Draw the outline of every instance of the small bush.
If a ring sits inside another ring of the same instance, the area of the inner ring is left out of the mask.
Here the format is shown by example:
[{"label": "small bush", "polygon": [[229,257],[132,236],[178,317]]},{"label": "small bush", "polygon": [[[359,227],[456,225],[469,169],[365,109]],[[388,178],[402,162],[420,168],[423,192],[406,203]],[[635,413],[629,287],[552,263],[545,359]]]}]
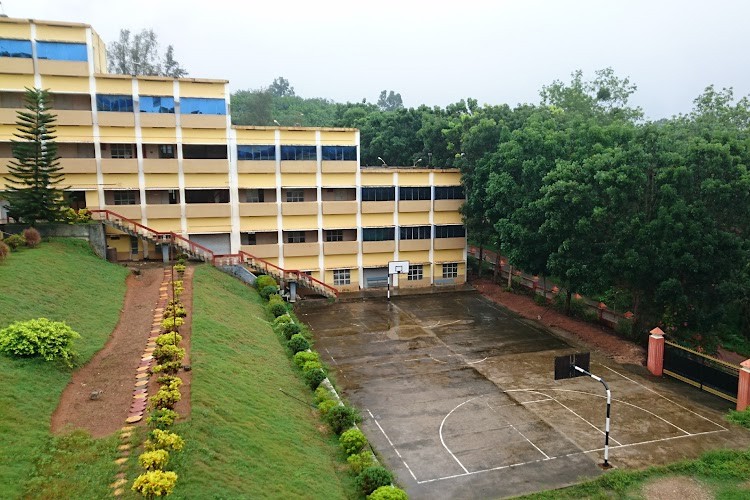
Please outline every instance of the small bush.
[{"label": "small bush", "polygon": [[159,364],[172,361],[181,361],[185,354],[185,349],[176,346],[171,344],[167,344],[162,346],[157,347],[153,352],[153,356]]},{"label": "small bush", "polygon": [[184,440],[177,434],[165,430],[155,429],[150,432],[148,440],[144,444],[145,449],[150,451],[153,450],[162,449],[170,451],[181,451],[184,446]]},{"label": "small bush", "polygon": [[280,332],[282,329],[283,325],[293,322],[293,319],[287,314],[280,316],[276,317],[272,322],[272,326],[275,331]]},{"label": "small bush", "polygon": [[23,237],[25,241],[26,246],[30,248],[36,248],[41,243],[42,239],[39,231],[34,228],[28,228],[23,231]]},{"label": "small bush", "polygon": [[264,287],[272,285],[277,286],[276,280],[272,277],[268,275],[261,275],[256,278],[255,285],[256,289],[260,292]]},{"label": "small bush", "polygon": [[174,410],[163,408],[154,410],[147,419],[147,422],[151,428],[164,430],[172,426],[178,417],[178,414]]},{"label": "small bush", "polygon": [[159,346],[172,345],[178,345],[182,340],[182,335],[170,332],[157,336],[154,342]]},{"label": "small bush", "polygon": [[310,348],[310,344],[308,340],[301,334],[298,333],[291,336],[291,337],[287,343],[287,347],[295,354],[301,351],[305,351]]},{"label": "small bush", "polygon": [[382,486],[388,486],[392,484],[393,480],[393,474],[382,466],[371,466],[364,469],[357,477],[355,482],[364,495],[369,495]]},{"label": "small bush", "polygon": [[138,460],[141,467],[148,471],[164,469],[169,461],[169,455],[168,451],[161,449],[150,451],[145,452],[139,456]]},{"label": "small bush", "polygon": [[169,305],[165,308],[164,315],[165,318],[177,317],[184,318],[187,314],[186,310],[182,304],[178,302],[176,305]]},{"label": "small bush", "polygon": [[171,375],[163,375],[158,378],[157,381],[161,385],[170,389],[178,389],[182,385],[183,381],[178,377]]},{"label": "small bush", "polygon": [[629,339],[633,338],[634,328],[634,321],[629,319],[620,318],[617,322],[615,327],[615,331],[622,336]]},{"label": "small bush", "polygon": [[308,361],[303,364],[302,369],[303,373],[307,373],[308,371],[317,370],[317,369],[325,371],[325,370],[321,362],[314,360],[310,360],[312,361]]},{"label": "small bush", "polygon": [[184,273],[186,269],[186,265],[185,264],[177,263],[173,266],[175,271],[176,272],[181,275],[182,274]]},{"label": "small bush", "polygon": [[295,335],[300,334],[301,329],[298,323],[286,323],[281,326],[281,331],[285,339],[289,340]]},{"label": "small bush", "polygon": [[330,410],[335,407],[339,405],[337,402],[330,399],[321,401],[317,405],[317,407],[323,417],[326,417]]},{"label": "small bush", "polygon": [[376,489],[368,498],[370,500],[408,500],[408,496],[405,491],[401,490],[401,489],[391,485],[383,486]]},{"label": "small bush", "polygon": [[284,303],[284,301],[283,297],[280,296],[282,295],[274,294],[269,296],[269,302],[275,302]]},{"label": "small bush", "polygon": [[13,234],[5,238],[4,242],[9,246],[12,251],[16,251],[19,247],[23,245],[25,242],[24,238],[20,235],[16,234]]},{"label": "small bush", "polygon": [[311,390],[315,390],[322,382],[326,377],[326,373],[321,369],[312,369],[314,370],[307,371],[303,373],[303,378],[305,382],[310,388]]},{"label": "small bush", "polygon": [[161,325],[163,331],[168,332],[175,331],[184,324],[184,319],[179,317],[169,317],[171,318],[166,318],[162,320]]},{"label": "small bush", "polygon": [[359,475],[364,469],[374,465],[373,457],[369,450],[366,450],[359,453],[351,455],[347,458],[347,462],[355,475]]},{"label": "small bush", "polygon": [[131,489],[141,494],[142,496],[152,498],[155,496],[166,496],[173,492],[177,479],[177,474],[172,471],[166,471],[157,470],[153,471],[149,471],[137,477]]},{"label": "small bush", "polygon": [[302,351],[295,354],[293,359],[295,364],[300,368],[308,362],[313,361],[319,361],[319,356],[317,352],[309,351],[311,352]]},{"label": "small bush", "polygon": [[161,387],[157,393],[149,398],[151,408],[158,409],[174,409],[175,404],[181,400],[181,392],[177,389],[171,389],[167,387]]},{"label": "small bush", "polygon": [[326,416],[326,421],[329,425],[335,434],[339,435],[344,431],[350,428],[357,422],[361,421],[361,418],[355,408],[348,406],[344,406],[338,405],[329,411]]},{"label": "small bush", "polygon": [[276,285],[269,285],[264,287],[258,292],[263,299],[268,300],[271,295],[276,294],[278,293],[279,289]]},{"label": "small bush", "polygon": [[41,357],[47,361],[60,360],[68,366],[72,366],[75,353],[72,349],[73,340],[81,337],[64,322],[55,322],[45,318],[37,319],[14,323],[0,331],[0,352],[19,357]]},{"label": "small bush", "polygon": [[[287,309],[284,303],[277,302],[269,302],[268,307],[269,312],[275,317],[279,317],[287,314]],[[277,294],[273,296],[278,296]]]},{"label": "small bush", "polygon": [[0,240],[0,261],[4,261],[8,256],[10,253],[10,248],[4,241]]},{"label": "small bush", "polygon": [[353,428],[342,433],[339,439],[339,444],[340,446],[347,456],[358,454],[368,443],[367,439],[359,429]]},{"label": "small bush", "polygon": [[182,361],[170,361],[165,363],[157,364],[151,369],[152,373],[159,373],[174,374],[178,373],[182,366]]},{"label": "small bush", "polygon": [[314,391],[315,401],[316,404],[327,400],[334,400],[329,390],[325,387],[319,387]]}]

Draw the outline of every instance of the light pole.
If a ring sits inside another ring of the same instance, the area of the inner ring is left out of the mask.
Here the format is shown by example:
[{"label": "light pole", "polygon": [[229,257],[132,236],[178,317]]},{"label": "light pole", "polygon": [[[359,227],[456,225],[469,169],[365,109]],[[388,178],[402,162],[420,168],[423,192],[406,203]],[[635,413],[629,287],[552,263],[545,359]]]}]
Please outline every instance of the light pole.
[{"label": "light pole", "polygon": [[380,157],[378,155],[377,159],[382,162],[382,166],[388,167],[386,166],[388,166],[384,160]]}]

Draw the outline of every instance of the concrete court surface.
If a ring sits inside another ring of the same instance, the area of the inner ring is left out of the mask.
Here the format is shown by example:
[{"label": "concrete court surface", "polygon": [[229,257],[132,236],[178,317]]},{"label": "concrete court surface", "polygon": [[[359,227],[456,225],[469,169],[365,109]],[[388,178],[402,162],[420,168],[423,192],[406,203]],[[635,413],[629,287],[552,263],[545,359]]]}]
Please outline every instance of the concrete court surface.
[{"label": "concrete court surface", "polygon": [[[313,330],[317,350],[333,370],[340,390],[363,414],[362,430],[412,498],[501,498],[565,486],[601,474],[604,441],[605,395],[602,385],[588,377],[554,382],[553,357],[581,350],[473,292],[462,292],[396,297],[389,303],[380,299],[301,307],[300,316]],[[609,382],[613,394],[610,463],[615,467],[641,467],[695,457],[707,449],[750,446],[750,432],[726,423],[722,416],[731,405],[679,382],[654,378],[640,367],[623,367],[592,352],[591,370]]]}]

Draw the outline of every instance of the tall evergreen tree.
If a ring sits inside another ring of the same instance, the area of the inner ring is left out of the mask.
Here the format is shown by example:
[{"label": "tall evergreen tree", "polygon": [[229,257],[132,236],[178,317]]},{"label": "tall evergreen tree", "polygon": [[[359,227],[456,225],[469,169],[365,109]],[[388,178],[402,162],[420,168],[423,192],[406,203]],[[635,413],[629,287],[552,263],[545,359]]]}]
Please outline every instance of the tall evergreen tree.
[{"label": "tall evergreen tree", "polygon": [[19,140],[11,140],[13,158],[8,165],[10,175],[5,178],[8,186],[5,195],[10,204],[9,216],[19,221],[33,225],[36,221],[49,221],[57,219],[63,206],[63,192],[59,185],[63,177],[59,164],[55,139],[55,127],[56,115],[50,113],[51,99],[48,91],[40,89],[26,89],[24,97],[24,109],[17,112],[17,132],[13,134]]}]

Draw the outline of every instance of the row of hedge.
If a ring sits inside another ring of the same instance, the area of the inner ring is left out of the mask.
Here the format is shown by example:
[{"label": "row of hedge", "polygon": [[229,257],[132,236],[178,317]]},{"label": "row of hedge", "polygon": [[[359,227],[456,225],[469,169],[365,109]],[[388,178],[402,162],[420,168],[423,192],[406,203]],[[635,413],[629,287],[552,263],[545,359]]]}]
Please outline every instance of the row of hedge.
[{"label": "row of hedge", "polygon": [[356,409],[341,402],[327,378],[328,368],[321,362],[319,354],[311,349],[311,336],[306,328],[296,320],[288,305],[278,293],[279,287],[272,277],[264,275],[258,277],[255,284],[261,296],[268,301],[266,308],[273,317],[272,327],[282,340],[306,384],[315,393],[315,402],[322,418],[339,438],[339,443],[357,485],[363,494],[374,500],[405,500],[409,498],[404,491],[394,486],[392,473],[380,465],[371,450],[367,438],[355,425],[362,420]]},{"label": "row of hedge", "polygon": [[[182,280],[174,280],[172,284],[174,296],[165,309],[161,326],[163,332],[155,338],[156,347],[153,353],[156,364],[150,372],[163,374],[156,380],[160,386],[159,390],[149,398],[149,414],[147,421],[150,431],[144,446],[144,451],[137,459],[144,472],[135,479],[131,489],[145,497],[164,496],[172,493],[177,481],[177,474],[168,468],[171,453],[180,452],[184,446],[184,440],[177,434],[169,430],[180,415],[173,409],[181,399],[180,387],[183,380],[176,375],[182,367],[182,361],[185,355],[185,349],[178,347],[183,338],[179,333],[179,328],[184,322],[187,312],[179,297],[184,290]],[[185,273],[185,261],[182,257],[174,267],[180,277]]]}]

